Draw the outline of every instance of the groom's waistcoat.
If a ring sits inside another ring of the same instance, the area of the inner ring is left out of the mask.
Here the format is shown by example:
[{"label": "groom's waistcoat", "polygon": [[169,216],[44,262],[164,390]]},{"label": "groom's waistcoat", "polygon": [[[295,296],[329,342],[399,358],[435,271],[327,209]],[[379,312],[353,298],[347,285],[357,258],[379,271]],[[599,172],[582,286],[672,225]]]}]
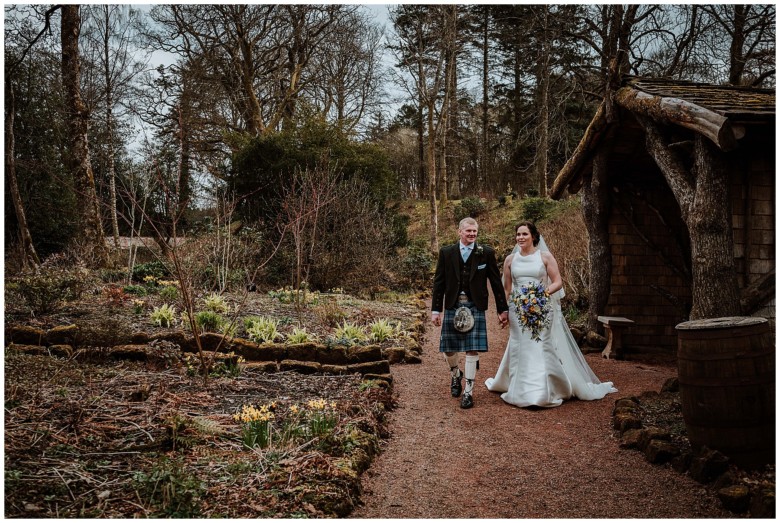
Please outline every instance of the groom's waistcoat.
[{"label": "groom's waistcoat", "polygon": [[470,279],[473,262],[476,256],[472,253],[464,263],[461,256],[458,258],[460,270],[458,294],[466,294],[471,299]]}]

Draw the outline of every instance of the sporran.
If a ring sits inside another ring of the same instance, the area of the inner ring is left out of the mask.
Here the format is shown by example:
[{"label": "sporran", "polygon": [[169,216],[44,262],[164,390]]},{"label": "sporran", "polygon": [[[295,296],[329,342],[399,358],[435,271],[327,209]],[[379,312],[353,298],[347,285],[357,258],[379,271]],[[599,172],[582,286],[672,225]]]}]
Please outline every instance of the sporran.
[{"label": "sporran", "polygon": [[469,307],[461,306],[456,311],[453,320],[455,330],[462,333],[468,333],[474,326],[475,322],[474,317]]}]

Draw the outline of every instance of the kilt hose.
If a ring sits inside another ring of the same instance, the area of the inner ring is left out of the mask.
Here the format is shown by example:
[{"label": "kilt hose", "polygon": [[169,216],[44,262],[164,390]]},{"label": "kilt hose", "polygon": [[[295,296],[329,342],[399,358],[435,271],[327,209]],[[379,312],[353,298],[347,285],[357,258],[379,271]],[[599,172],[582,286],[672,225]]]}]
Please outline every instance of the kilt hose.
[{"label": "kilt hose", "polygon": [[445,310],[441,330],[440,345],[439,352],[466,352],[470,351],[483,352],[487,352],[488,348],[487,329],[486,324],[485,311],[480,311],[474,306],[472,302],[458,303],[469,308],[474,318],[474,326],[469,332],[463,333],[457,331],[454,327],[454,318],[457,308]]}]

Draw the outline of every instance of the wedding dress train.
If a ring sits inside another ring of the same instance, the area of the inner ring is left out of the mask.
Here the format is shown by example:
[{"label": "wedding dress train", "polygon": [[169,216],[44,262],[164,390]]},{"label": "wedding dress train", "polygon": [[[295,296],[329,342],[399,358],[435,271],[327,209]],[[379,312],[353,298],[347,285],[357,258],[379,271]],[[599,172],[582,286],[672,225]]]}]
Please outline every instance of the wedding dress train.
[{"label": "wedding dress train", "polygon": [[[510,334],[506,349],[495,377],[487,379],[485,383],[490,391],[502,393],[501,398],[508,403],[521,407],[535,406],[552,407],[561,405],[564,400],[574,397],[583,400],[596,400],[617,391],[611,382],[600,382],[588,365],[565,323],[558,296],[552,295],[552,325],[540,333],[541,341],[532,340],[530,332],[522,332],[514,305],[510,301]],[[541,248],[527,256],[515,253],[510,266],[513,288],[529,283],[547,282],[546,269],[541,257]]]}]

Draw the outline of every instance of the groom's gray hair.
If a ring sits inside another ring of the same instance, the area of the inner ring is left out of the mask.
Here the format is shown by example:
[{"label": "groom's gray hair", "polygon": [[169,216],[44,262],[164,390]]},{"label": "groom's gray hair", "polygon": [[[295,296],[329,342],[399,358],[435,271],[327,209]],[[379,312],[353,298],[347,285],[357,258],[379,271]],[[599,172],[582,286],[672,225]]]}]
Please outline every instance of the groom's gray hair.
[{"label": "groom's gray hair", "polygon": [[474,218],[470,217],[464,217],[459,223],[458,230],[462,229],[465,225],[474,225],[478,226],[477,222]]}]

